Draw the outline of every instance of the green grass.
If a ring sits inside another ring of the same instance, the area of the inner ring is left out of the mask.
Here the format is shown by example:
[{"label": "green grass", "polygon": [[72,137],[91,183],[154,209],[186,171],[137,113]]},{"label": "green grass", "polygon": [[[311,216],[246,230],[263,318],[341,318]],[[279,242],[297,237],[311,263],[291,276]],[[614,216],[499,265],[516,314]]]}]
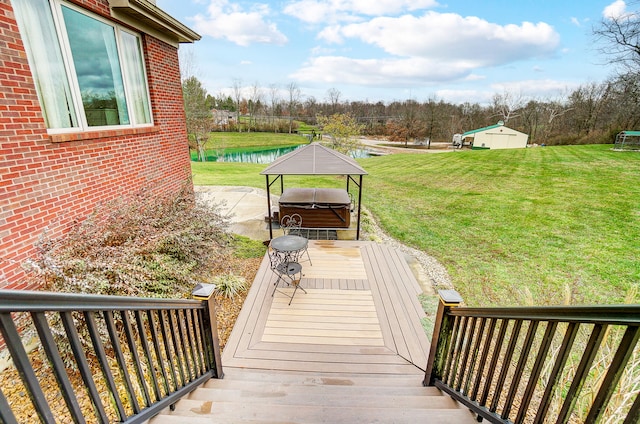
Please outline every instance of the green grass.
[{"label": "green grass", "polygon": [[265,252],[265,247],[262,241],[258,240],[254,240],[250,238],[244,236],[238,235],[234,235],[232,242],[233,249],[234,251],[234,255],[239,258],[249,259],[250,258],[259,258],[264,256]]},{"label": "green grass", "polygon": [[[268,165],[261,164],[239,163],[234,163],[192,162],[193,181],[195,185],[249,186],[266,189],[266,177],[260,174]],[[285,187],[338,187],[342,188],[346,186],[345,178],[338,176],[319,176],[310,178],[298,176],[284,176]],[[279,194],[279,181],[274,188]],[[270,181],[273,181],[274,176],[270,176]]]},{"label": "green grass", "polygon": [[244,132],[211,132],[206,148],[210,149],[223,148],[227,149],[234,148],[273,148],[287,146],[293,146],[303,144],[308,142],[307,138],[298,134],[270,133],[254,132],[250,133]]},{"label": "green grass", "polygon": [[[260,152],[267,150],[280,148],[293,147],[308,143],[307,137],[296,134],[270,133],[256,132],[248,133],[244,132],[240,133],[236,132],[211,132],[205,148],[205,154],[208,159],[215,161],[215,157],[225,154]],[[191,150],[190,154],[192,162],[197,160],[197,154],[195,150]]]},{"label": "green grass", "polygon": [[632,285],[640,285],[640,187],[637,183],[640,172],[640,155],[611,151],[608,145],[486,151],[472,151],[433,155],[391,155],[380,160],[370,159],[360,161],[371,175],[365,183],[364,201],[392,236],[437,258],[447,267],[455,286],[469,304],[478,305],[543,304],[562,304],[570,291],[572,303],[580,304],[621,302]]},{"label": "green grass", "polygon": [[[456,288],[470,305],[563,304],[569,296],[574,304],[601,304],[622,302],[631,287],[640,285],[640,154],[629,152],[612,152],[611,146],[591,145],[505,150],[467,151],[438,154],[401,154],[358,160],[370,174],[364,178],[363,204],[372,211],[389,234],[404,243],[433,255],[448,269]],[[193,164],[194,184],[265,186],[265,178],[259,174],[266,166],[246,164]],[[304,186],[344,187],[344,178],[320,177],[285,177],[285,187]]]}]

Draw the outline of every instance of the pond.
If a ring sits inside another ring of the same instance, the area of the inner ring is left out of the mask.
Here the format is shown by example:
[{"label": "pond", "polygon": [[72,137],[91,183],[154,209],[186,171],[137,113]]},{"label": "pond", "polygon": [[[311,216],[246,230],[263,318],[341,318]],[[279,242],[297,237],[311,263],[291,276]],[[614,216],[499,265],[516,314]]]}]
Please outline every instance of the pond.
[{"label": "pond", "polygon": [[[298,148],[305,145],[300,145],[296,146],[290,146],[273,148],[233,149],[206,150],[206,161],[211,162],[237,162],[246,163],[269,164],[279,157],[293,151]],[[359,149],[352,153],[351,157],[356,158],[365,158],[370,156],[369,152],[365,149]],[[195,161],[197,158],[195,152],[191,152],[191,159]]]}]

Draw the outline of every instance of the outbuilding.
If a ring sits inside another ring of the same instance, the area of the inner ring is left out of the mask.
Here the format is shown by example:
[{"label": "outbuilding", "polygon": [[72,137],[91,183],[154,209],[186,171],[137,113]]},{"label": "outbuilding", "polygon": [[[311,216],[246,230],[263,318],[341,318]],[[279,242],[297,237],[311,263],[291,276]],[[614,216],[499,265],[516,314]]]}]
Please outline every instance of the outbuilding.
[{"label": "outbuilding", "polygon": [[462,134],[463,143],[467,142],[471,144],[472,149],[496,149],[519,148],[527,147],[528,135],[505,126],[501,120],[497,124],[479,129],[468,131]]}]

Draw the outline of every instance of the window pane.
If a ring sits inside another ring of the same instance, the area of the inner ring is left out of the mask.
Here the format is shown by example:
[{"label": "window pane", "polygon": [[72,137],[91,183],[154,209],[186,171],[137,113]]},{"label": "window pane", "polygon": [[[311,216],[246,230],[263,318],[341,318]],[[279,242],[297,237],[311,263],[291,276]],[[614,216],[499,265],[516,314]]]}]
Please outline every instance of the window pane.
[{"label": "window pane", "polygon": [[133,111],[134,123],[137,124],[151,123],[150,111],[148,97],[148,92],[140,42],[140,38],[127,32],[121,31],[121,44],[122,60],[124,64],[124,70],[128,87],[129,99],[129,103]]},{"label": "window pane", "polygon": [[129,117],[125,99],[125,95],[120,64],[118,56],[114,28],[108,25],[74,10],[63,6],[62,9],[72,55],[88,126],[124,125],[129,123]]},{"label": "window pane", "polygon": [[22,0],[12,2],[25,47],[42,109],[47,128],[56,129],[77,127],[78,123],[67,75],[50,7],[47,0]]}]

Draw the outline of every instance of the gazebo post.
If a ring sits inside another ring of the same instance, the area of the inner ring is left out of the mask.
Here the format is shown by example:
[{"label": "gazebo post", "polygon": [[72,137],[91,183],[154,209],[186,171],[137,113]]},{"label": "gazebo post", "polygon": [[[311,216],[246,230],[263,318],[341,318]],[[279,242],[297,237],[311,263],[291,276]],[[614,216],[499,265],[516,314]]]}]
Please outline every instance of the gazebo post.
[{"label": "gazebo post", "polygon": [[359,240],[360,233],[361,217],[361,210],[362,190],[363,180],[363,176],[361,173],[359,180],[359,185],[358,206],[357,227],[356,240]]},{"label": "gazebo post", "polygon": [[270,196],[270,191],[269,176],[267,173],[266,177],[266,181],[267,201],[268,210],[267,212],[267,216],[269,224],[269,238],[271,239],[273,238],[272,227],[271,207]]}]

